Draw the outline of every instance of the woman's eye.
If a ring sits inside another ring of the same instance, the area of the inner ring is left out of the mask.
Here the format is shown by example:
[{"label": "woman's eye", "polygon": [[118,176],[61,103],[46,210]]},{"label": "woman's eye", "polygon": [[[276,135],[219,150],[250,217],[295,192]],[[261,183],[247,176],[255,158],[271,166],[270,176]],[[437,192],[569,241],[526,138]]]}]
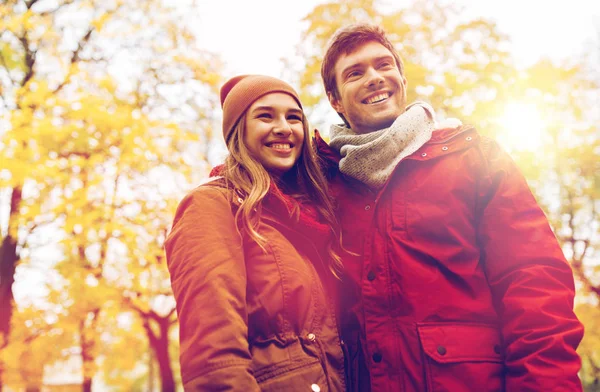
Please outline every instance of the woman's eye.
[{"label": "woman's eye", "polygon": [[380,64],[380,68],[387,68],[393,65],[389,62],[384,62]]},{"label": "woman's eye", "polygon": [[271,117],[272,116],[268,113],[261,113],[256,117],[259,118],[263,118],[270,119]]},{"label": "woman's eye", "polygon": [[298,115],[290,115],[287,118],[289,119],[287,120],[302,121],[302,117]]}]

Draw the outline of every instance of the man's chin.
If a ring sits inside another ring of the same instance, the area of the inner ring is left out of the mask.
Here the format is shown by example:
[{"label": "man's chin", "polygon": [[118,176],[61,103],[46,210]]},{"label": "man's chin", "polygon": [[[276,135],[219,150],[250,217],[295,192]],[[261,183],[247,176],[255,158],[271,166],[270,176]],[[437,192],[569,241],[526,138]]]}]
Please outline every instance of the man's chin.
[{"label": "man's chin", "polygon": [[370,119],[370,121],[364,123],[356,129],[352,128],[354,132],[361,134],[369,133],[388,128],[393,124],[397,117],[396,115],[395,117],[377,118]]}]

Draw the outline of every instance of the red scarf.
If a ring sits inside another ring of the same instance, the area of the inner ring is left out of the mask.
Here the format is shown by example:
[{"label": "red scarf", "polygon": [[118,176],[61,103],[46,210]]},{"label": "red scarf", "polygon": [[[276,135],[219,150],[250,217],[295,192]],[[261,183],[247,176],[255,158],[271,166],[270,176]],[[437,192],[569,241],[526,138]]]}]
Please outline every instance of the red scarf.
[{"label": "red scarf", "polygon": [[[314,243],[321,253],[327,244],[330,237],[330,230],[328,225],[323,222],[315,206],[311,203],[302,203],[290,196],[282,192],[275,182],[271,181],[270,189],[264,200],[268,203],[270,209],[284,222],[293,229],[300,232]],[[293,212],[296,205],[299,210],[299,214],[297,221]]]},{"label": "red scarf", "polygon": [[[330,238],[330,229],[328,225],[324,223],[317,210],[313,204],[302,203],[282,191],[272,179],[269,190],[263,202],[266,202],[269,210],[273,211],[275,216],[282,223],[288,226],[292,229],[300,232],[312,242],[320,252],[324,252],[326,246]],[[210,177],[222,175],[223,165],[218,165],[211,170]],[[295,206],[299,206],[299,216],[297,221],[293,212]]]}]

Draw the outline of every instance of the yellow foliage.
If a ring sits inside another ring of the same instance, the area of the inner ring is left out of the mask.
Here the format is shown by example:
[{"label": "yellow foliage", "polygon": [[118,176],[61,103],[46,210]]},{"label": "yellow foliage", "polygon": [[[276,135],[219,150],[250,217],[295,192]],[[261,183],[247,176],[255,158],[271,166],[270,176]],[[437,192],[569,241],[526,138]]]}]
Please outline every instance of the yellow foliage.
[{"label": "yellow foliage", "polygon": [[[71,356],[84,346],[90,357],[82,370],[92,376],[102,369],[108,379],[121,387],[134,384],[143,355],[137,350],[125,350],[131,343],[149,352],[147,337],[138,317],[131,317],[131,307],[147,312],[154,309],[155,298],[169,295],[170,286],[162,249],[162,240],[156,237],[170,225],[174,208],[183,190],[175,188],[190,181],[189,173],[200,166],[183,163],[198,150],[214,117],[213,110],[218,102],[217,91],[221,81],[218,58],[196,50],[192,34],[158,1],[144,2],[139,18],[130,18],[140,5],[120,0],[115,6],[86,0],[72,3],[56,2],[57,10],[44,15],[35,7],[25,12],[14,12],[15,1],[0,4],[0,26],[5,33],[0,41],[0,48],[13,72],[12,86],[0,85],[4,99],[6,94],[8,129],[0,136],[1,184],[23,190],[23,200],[10,217],[10,233],[26,247],[21,263],[38,262],[39,253],[27,249],[49,233],[60,242],[48,245],[51,255],[59,254],[48,265],[50,292],[41,305],[51,316],[37,308],[17,310],[8,347],[0,353],[11,386],[26,386],[25,379],[35,380],[43,367]],[[127,67],[137,70],[128,81],[100,60],[114,56],[113,51],[126,57]],[[189,95],[191,115],[158,90],[175,85]],[[148,39],[148,31],[167,31],[173,39],[168,41]],[[37,52],[34,64],[26,64],[26,53],[20,45],[11,46],[9,42],[22,42],[30,53]],[[192,92],[202,90],[206,102],[198,103]],[[132,302],[124,300],[126,290],[137,293]],[[127,50],[132,42],[140,43],[139,51]],[[93,33],[86,40],[82,35],[91,29]]]}]

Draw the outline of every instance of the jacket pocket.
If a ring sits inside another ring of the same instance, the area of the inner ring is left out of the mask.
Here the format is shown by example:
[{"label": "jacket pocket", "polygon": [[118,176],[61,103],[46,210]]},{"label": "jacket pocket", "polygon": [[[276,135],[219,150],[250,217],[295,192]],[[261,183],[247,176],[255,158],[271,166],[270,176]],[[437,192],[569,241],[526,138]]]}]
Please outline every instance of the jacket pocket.
[{"label": "jacket pocket", "polygon": [[497,328],[489,325],[464,323],[422,323],[417,326],[420,339],[424,354],[425,379],[427,387],[427,391],[434,392],[446,391],[450,392],[475,391],[504,391],[504,361],[501,336]]},{"label": "jacket pocket", "polygon": [[[304,392],[317,390],[321,392],[328,392],[329,390],[326,377],[320,361],[317,360],[306,363],[289,366],[278,366],[276,370],[272,369],[270,371],[258,373],[254,375],[258,382],[262,392]],[[318,388],[312,386],[317,384]]]}]

